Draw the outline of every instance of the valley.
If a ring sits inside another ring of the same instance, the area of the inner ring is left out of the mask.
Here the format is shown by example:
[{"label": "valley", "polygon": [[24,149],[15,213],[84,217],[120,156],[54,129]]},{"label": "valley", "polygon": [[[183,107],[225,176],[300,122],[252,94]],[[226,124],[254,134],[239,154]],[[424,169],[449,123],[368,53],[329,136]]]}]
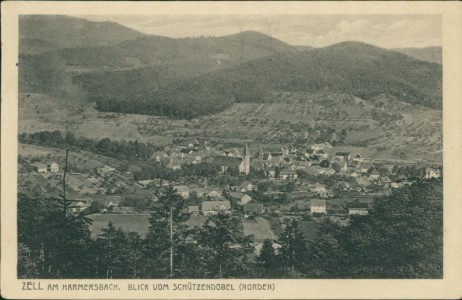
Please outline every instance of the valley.
[{"label": "valley", "polygon": [[[252,141],[252,148],[268,147],[277,148],[287,143],[304,144],[322,139],[331,142],[336,141],[338,133],[346,129],[346,136],[339,149],[358,148],[372,156],[382,159],[422,159],[434,162],[442,162],[442,120],[441,111],[421,106],[411,105],[388,96],[382,95],[369,101],[343,94],[325,92],[323,93],[280,93],[274,95],[275,101],[271,103],[237,103],[220,113],[187,120],[180,120],[163,117],[118,113],[98,112],[90,102],[73,106],[61,103],[58,99],[38,94],[21,94],[19,105],[19,132],[35,132],[59,130],[63,132],[70,131],[76,135],[94,139],[109,138],[113,140],[135,140],[152,143],[162,146],[168,146],[175,140],[185,140],[204,139],[241,144],[246,141]],[[325,136],[321,136],[327,127],[332,132]]]}]

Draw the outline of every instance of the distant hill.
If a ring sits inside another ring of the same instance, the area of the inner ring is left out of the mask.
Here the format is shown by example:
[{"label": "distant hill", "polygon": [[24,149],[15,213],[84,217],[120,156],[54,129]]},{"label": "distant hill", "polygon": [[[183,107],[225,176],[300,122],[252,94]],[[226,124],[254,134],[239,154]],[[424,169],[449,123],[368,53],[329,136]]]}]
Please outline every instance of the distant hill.
[{"label": "distant hill", "polygon": [[304,45],[295,45],[294,47],[299,51],[308,51],[316,48],[313,47]]},{"label": "distant hill", "polygon": [[[77,87],[69,83],[73,77],[88,74],[88,81],[96,83],[92,78],[100,78],[102,82],[107,82],[106,76],[118,82],[133,82],[129,77],[135,74],[129,70],[144,69],[138,73],[148,76],[137,80],[148,89],[162,84],[167,80],[180,80],[201,75],[235,66],[245,62],[279,53],[296,52],[295,48],[269,36],[253,31],[249,31],[222,37],[205,37],[176,39],[159,36],[142,34],[115,23],[105,22],[91,22],[83,19],[61,16],[25,16],[20,18],[20,66],[19,71],[20,91],[43,93],[61,97],[70,90],[75,91]],[[139,90],[131,85],[124,93],[131,95]],[[67,84],[60,84],[61,78]]]},{"label": "distant hill", "polygon": [[133,30],[114,22],[93,22],[85,19],[58,15],[21,15],[19,21],[20,54],[33,54],[62,48],[81,47],[92,47],[113,45],[122,41],[131,40],[145,35],[143,33]]},{"label": "distant hill", "polygon": [[[434,108],[440,108],[442,104],[441,85],[441,66],[413,59],[405,55],[358,42],[344,42],[329,47],[300,52],[281,53],[250,61],[231,68],[195,77],[168,82],[157,89],[139,90],[135,93],[127,90],[117,95],[105,96],[104,92],[94,99],[99,110],[133,113],[158,114],[178,117],[187,118],[218,111],[236,102],[273,102],[272,93],[277,92],[306,92],[335,91],[350,94],[367,100],[382,94],[386,94],[396,97],[402,101]],[[194,111],[184,110],[185,105],[194,107]],[[83,85],[86,90],[92,89],[92,85]],[[110,94],[111,87],[109,84],[105,89]]]},{"label": "distant hill", "polygon": [[323,48],[310,48],[306,46],[292,46],[269,36],[253,31],[248,31],[221,37],[173,38],[143,34],[113,22],[93,22],[83,19],[64,16],[27,15],[20,18],[19,92],[44,94],[72,101],[79,99],[88,99],[96,103],[98,109],[105,111],[159,115],[183,118],[189,118],[218,112],[237,102],[273,102],[275,92],[311,92],[328,91],[345,93],[367,100],[381,94],[391,95],[402,101],[439,109],[442,103],[441,88],[441,66],[392,51],[357,42],[345,42]]},{"label": "distant hill", "polygon": [[442,64],[442,47],[438,47],[434,46],[436,47],[416,48],[400,48],[390,49],[407,55],[416,59],[435,63]]}]

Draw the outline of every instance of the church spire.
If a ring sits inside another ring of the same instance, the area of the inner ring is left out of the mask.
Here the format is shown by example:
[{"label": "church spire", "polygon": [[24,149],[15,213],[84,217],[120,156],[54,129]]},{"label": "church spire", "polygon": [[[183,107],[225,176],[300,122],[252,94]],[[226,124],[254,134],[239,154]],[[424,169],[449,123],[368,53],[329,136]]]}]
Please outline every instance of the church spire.
[{"label": "church spire", "polygon": [[250,151],[249,151],[247,142],[246,142],[243,155],[244,157],[250,155]]}]

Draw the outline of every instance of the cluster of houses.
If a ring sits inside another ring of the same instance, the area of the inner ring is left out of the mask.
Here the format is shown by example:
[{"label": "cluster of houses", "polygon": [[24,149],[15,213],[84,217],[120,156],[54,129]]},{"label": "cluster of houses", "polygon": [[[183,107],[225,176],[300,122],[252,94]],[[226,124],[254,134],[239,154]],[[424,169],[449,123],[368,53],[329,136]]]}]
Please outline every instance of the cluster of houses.
[{"label": "cluster of houses", "polygon": [[[236,148],[217,150],[221,147],[212,147],[206,142],[202,144],[195,140],[194,142],[154,153],[152,160],[165,162],[170,169],[179,170],[186,164],[197,164],[203,162],[213,163],[219,167],[222,173],[231,169],[243,174],[249,174],[251,167],[264,172],[268,178],[273,179],[294,180],[298,178],[297,170],[301,170],[312,176],[326,175],[328,176],[338,174],[358,179],[358,183],[363,186],[367,186],[372,182],[378,184],[390,186],[392,182],[386,174],[381,174],[370,160],[365,158],[359,153],[352,154],[346,151],[338,151],[330,153],[333,149],[329,142],[316,143],[302,149],[293,146],[282,147],[277,151],[265,151],[261,149],[252,156],[246,143],[243,150]],[[437,178],[441,175],[439,170],[434,168],[427,168],[424,178]],[[389,173],[393,175],[391,171],[392,165]]]},{"label": "cluster of houses", "polygon": [[32,164],[36,172],[41,174],[50,173],[58,173],[59,171],[59,167],[58,163],[57,163],[53,161],[54,162],[52,162],[48,164],[40,163],[36,163]]}]

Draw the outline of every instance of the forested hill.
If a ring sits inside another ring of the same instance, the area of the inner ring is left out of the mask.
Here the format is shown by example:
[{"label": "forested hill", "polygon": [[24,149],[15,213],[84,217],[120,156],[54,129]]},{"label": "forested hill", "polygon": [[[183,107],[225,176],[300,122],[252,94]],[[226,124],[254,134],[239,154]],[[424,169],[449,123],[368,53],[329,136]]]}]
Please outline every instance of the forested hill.
[{"label": "forested hill", "polygon": [[267,35],[252,31],[248,31],[221,37],[171,38],[144,34],[112,22],[94,22],[79,18],[60,16],[29,15],[20,17],[19,91],[25,93],[41,93],[67,101],[81,101],[85,99],[96,102],[98,110],[159,115],[181,118],[189,118],[221,111],[236,102],[273,102],[273,92],[310,92],[327,91],[351,94],[367,100],[380,94],[389,94],[405,102],[438,108],[442,106],[441,85],[442,78],[441,65],[427,62],[393,51],[355,42],[346,42],[323,48],[314,49],[307,46],[292,46]]},{"label": "forested hill", "polygon": [[133,93],[129,88],[114,96],[111,90],[110,82],[105,86],[101,86],[98,75],[80,77],[78,80],[87,91],[95,87],[94,82],[98,82],[98,93],[94,98],[99,110],[132,113],[157,114],[183,118],[189,118],[222,110],[235,102],[263,102],[272,101],[272,92],[277,91],[302,92],[333,91],[351,94],[367,100],[381,94],[392,95],[405,102],[436,108],[440,108],[442,104],[441,74],[441,65],[420,61],[399,53],[356,42],[344,42],[329,47],[300,52],[280,53],[247,62],[234,67],[187,79],[169,81],[155,89],[141,89]]},{"label": "forested hill", "polygon": [[113,22],[93,22],[85,19],[67,16],[57,15],[21,15],[19,21],[20,54],[35,54],[64,48],[81,47],[92,47],[113,45],[123,41],[135,39],[145,35],[142,33]]},{"label": "forested hill", "polygon": [[396,51],[407,55],[416,59],[431,62],[442,64],[442,47],[438,47],[434,46],[435,47],[415,48],[396,48],[391,50]]}]

